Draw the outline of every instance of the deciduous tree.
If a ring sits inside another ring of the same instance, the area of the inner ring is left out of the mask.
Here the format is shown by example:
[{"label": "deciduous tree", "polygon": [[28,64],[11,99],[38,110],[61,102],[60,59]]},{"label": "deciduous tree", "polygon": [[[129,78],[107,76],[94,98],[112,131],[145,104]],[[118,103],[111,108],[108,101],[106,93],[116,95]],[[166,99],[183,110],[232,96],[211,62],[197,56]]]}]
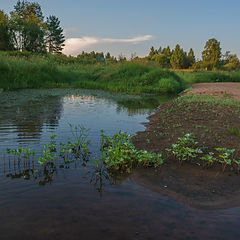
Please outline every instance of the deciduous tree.
[{"label": "deciduous tree", "polygon": [[211,38],[213,39],[210,39],[206,42],[204,50],[202,53],[202,58],[203,64],[207,70],[209,70],[216,69],[219,65],[221,57],[221,53],[220,42],[218,42],[215,38]]},{"label": "deciduous tree", "polygon": [[0,50],[7,51],[5,50],[10,50],[12,48],[11,43],[10,33],[9,28],[9,21],[8,17],[4,12],[0,10]]}]

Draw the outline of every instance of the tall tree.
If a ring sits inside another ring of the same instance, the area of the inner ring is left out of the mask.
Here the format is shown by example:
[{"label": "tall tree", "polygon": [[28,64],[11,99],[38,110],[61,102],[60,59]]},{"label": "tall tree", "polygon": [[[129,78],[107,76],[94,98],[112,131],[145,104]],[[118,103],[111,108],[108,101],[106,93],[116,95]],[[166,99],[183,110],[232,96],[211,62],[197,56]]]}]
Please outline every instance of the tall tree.
[{"label": "tall tree", "polygon": [[184,67],[184,53],[183,49],[181,49],[179,44],[177,44],[172,54],[170,62],[172,67],[175,69],[179,69]]},{"label": "tall tree", "polygon": [[163,54],[170,58],[172,53],[171,54],[171,50],[169,46],[168,45],[166,49],[165,47],[162,51]]},{"label": "tall tree", "polygon": [[204,50],[202,53],[202,58],[203,64],[207,70],[209,70],[216,69],[219,65],[221,57],[221,53],[220,42],[218,42],[215,38],[211,38],[213,39],[210,39],[206,42]]},{"label": "tall tree", "polygon": [[13,35],[13,42],[16,49],[23,51],[25,50],[38,53],[45,51],[45,44],[44,39],[45,31],[46,27],[43,21],[44,19],[40,5],[37,3],[33,3],[26,1],[22,1],[18,0],[17,4],[14,7],[14,11],[11,12],[10,24]]},{"label": "tall tree", "polygon": [[108,51],[105,56],[106,59],[110,59],[111,57],[110,53]]},{"label": "tall tree", "polygon": [[158,54],[154,56],[154,58],[155,62],[161,67],[164,68],[169,68],[170,66],[169,60],[167,56],[168,55],[162,54]]},{"label": "tall tree", "polygon": [[227,52],[223,55],[223,59],[222,62],[224,66],[225,67],[230,70],[236,70],[240,69],[240,62],[236,54],[231,54],[230,51],[225,51]]},{"label": "tall tree", "polygon": [[11,48],[11,41],[9,29],[9,21],[8,17],[4,12],[0,10],[0,50],[10,50]]},{"label": "tall tree", "polygon": [[65,38],[63,34],[63,29],[61,28],[59,19],[55,16],[49,16],[47,19],[47,24],[46,22],[47,28],[47,41],[46,39],[47,44],[47,48],[49,53],[60,54],[61,54],[64,46]]},{"label": "tall tree", "polygon": [[149,57],[152,58],[155,54],[155,50],[153,46],[152,46],[150,50]]},{"label": "tall tree", "polygon": [[196,62],[195,57],[195,56],[194,52],[192,48],[191,47],[186,57],[186,68],[192,67],[195,62]]},{"label": "tall tree", "polygon": [[161,54],[162,52],[162,47],[160,46],[158,50],[158,54]]}]

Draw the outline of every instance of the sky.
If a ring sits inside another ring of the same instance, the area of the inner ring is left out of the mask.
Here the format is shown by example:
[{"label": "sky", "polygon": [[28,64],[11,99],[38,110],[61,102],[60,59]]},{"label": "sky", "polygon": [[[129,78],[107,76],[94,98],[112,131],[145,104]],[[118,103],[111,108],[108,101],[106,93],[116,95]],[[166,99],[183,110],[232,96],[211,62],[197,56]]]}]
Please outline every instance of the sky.
[{"label": "sky", "polygon": [[[221,43],[222,53],[224,53],[228,50],[240,57],[240,16],[239,12],[240,8],[240,0],[34,0],[41,5],[44,16],[54,15],[59,18],[66,38],[64,53],[68,55],[76,55],[84,51],[91,52],[89,51],[109,52],[116,57],[121,55],[128,57],[134,55],[142,57],[148,55],[151,45],[156,48],[169,46],[174,49],[177,43],[187,52],[192,47],[197,58],[201,58],[201,53],[207,40],[211,38],[215,38]],[[17,0],[0,0],[0,8],[7,13],[11,11]]]}]

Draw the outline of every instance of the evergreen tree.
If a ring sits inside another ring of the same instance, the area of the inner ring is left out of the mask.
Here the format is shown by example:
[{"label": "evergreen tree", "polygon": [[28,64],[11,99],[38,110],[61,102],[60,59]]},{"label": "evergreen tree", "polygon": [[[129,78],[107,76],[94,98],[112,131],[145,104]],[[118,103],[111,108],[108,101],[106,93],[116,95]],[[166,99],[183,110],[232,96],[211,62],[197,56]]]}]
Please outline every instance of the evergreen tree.
[{"label": "evergreen tree", "polygon": [[150,50],[149,57],[152,58],[155,54],[155,50],[153,46],[152,46]]},{"label": "evergreen tree", "polygon": [[184,53],[183,49],[181,49],[179,44],[177,44],[173,53],[171,57],[170,64],[171,62],[171,66],[175,69],[180,69],[184,67]]},{"label": "evergreen tree", "polygon": [[162,47],[160,46],[158,50],[158,54],[162,54]]},{"label": "evergreen tree", "polygon": [[191,47],[186,57],[186,68],[192,67],[195,62],[196,62],[195,57],[195,56],[194,52],[192,48]]},{"label": "evergreen tree", "polygon": [[213,39],[210,39],[206,42],[204,50],[202,53],[202,58],[203,64],[207,70],[209,70],[216,69],[219,65],[221,57],[221,53],[220,42],[218,42],[215,38],[211,38]]},{"label": "evergreen tree", "polygon": [[162,51],[163,54],[170,58],[172,53],[171,54],[171,50],[169,46],[168,45],[166,49],[165,47]]},{"label": "evergreen tree", "polygon": [[108,52],[107,52],[105,57],[106,59],[110,59],[111,57],[110,53]]},{"label": "evergreen tree", "polygon": [[64,46],[65,38],[63,34],[63,30],[60,26],[60,22],[58,18],[54,16],[49,16],[47,19],[46,26],[47,24],[47,40],[46,40],[48,52],[51,53],[57,54],[61,54]]}]

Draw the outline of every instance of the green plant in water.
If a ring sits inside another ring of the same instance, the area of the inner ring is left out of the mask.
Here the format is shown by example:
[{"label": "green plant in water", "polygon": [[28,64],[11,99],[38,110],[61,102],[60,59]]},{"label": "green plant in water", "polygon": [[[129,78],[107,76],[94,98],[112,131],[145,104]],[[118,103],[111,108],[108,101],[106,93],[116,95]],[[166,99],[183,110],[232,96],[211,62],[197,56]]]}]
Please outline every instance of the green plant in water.
[{"label": "green plant in water", "polygon": [[57,147],[55,139],[57,135],[51,135],[50,137],[51,141],[50,139],[50,145],[49,143],[48,147],[51,153],[52,152],[56,152],[56,147]]},{"label": "green plant in water", "polygon": [[25,160],[30,161],[31,157],[33,157],[37,154],[36,153],[35,149],[31,150],[32,149],[26,149],[22,148],[14,149],[7,148],[6,150],[7,154],[12,154],[14,156],[14,160],[16,156],[19,164],[22,158]]},{"label": "green plant in water", "polygon": [[71,142],[67,142],[69,143],[67,144],[60,143],[61,148],[60,148],[59,152],[61,157],[63,158],[64,162],[64,163],[68,163],[72,162],[71,157],[72,156],[70,156],[73,151]]},{"label": "green plant in water", "polygon": [[95,166],[99,169],[103,169],[122,173],[127,171],[127,173],[131,172],[132,168],[137,167],[143,166],[144,167],[155,166],[155,167],[160,165],[163,163],[162,154],[151,153],[144,150],[137,150],[131,141],[131,136],[126,133],[121,131],[115,134],[111,137],[104,135],[104,131],[101,131],[101,155],[99,160],[96,159],[94,162]]},{"label": "green plant in water", "polygon": [[88,129],[81,125],[74,126],[70,124],[69,124],[71,131],[72,134],[74,138],[74,143],[72,143],[72,148],[74,153],[79,154],[81,150],[84,155],[85,155],[89,153],[88,145],[90,144],[90,140],[87,139],[89,134],[90,129]]}]

